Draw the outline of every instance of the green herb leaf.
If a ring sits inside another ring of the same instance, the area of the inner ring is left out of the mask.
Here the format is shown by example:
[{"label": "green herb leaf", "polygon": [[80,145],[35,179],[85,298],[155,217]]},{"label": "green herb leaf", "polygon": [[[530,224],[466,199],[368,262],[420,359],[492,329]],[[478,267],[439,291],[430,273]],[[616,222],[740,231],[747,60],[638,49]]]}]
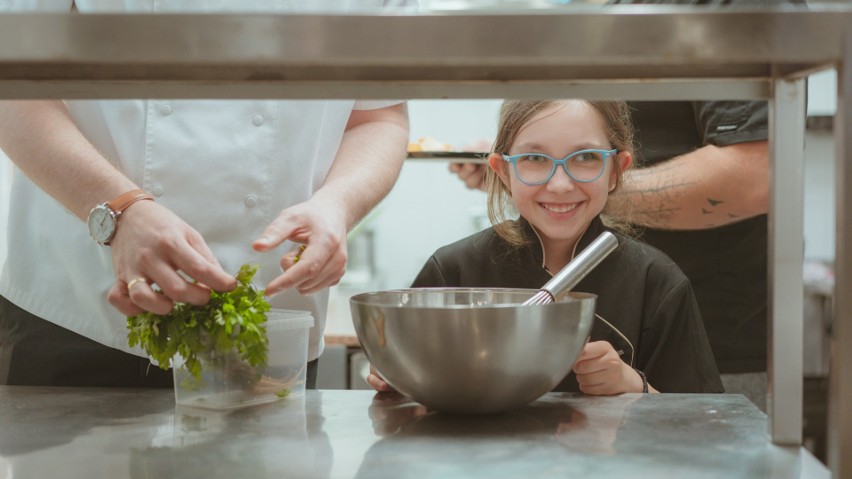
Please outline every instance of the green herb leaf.
[{"label": "green herb leaf", "polygon": [[178,354],[184,358],[186,368],[198,381],[201,375],[202,359],[208,360],[214,357],[223,357],[232,352],[238,352],[241,358],[253,367],[266,365],[268,346],[265,326],[266,314],[271,307],[263,296],[263,290],[254,289],[251,282],[258,269],[258,265],[247,264],[242,266],[236,276],[238,284],[234,290],[226,292],[211,291],[209,302],[201,307],[177,302],[169,314],[162,315],[146,312],[127,318],[128,344],[132,347],[138,345],[157,362],[162,369],[168,369],[174,356]]}]

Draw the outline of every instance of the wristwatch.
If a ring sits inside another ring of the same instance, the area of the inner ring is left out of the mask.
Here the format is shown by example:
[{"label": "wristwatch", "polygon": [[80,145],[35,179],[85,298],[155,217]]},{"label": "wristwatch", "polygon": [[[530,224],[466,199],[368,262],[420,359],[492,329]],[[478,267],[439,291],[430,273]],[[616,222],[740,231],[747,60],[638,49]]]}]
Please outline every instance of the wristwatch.
[{"label": "wristwatch", "polygon": [[154,199],[143,190],[139,189],[135,189],[122,194],[108,202],[99,204],[93,208],[89,214],[87,221],[89,232],[93,239],[99,244],[104,246],[108,245],[114,236],[116,230],[118,217],[131,205],[138,201],[145,200],[152,200]]}]

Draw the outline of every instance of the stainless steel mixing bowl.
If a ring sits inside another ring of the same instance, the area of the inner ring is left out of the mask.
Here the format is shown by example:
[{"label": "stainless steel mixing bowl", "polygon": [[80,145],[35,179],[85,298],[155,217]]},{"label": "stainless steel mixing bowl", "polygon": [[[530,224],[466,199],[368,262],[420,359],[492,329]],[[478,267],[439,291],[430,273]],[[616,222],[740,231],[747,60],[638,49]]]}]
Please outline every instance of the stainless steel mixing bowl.
[{"label": "stainless steel mixing bowl", "polygon": [[596,295],[572,292],[559,295],[556,302],[544,305],[520,305],[539,291],[529,289],[470,288],[417,288],[358,294],[349,299],[355,328],[362,347],[371,363],[392,387],[427,407],[448,412],[482,414],[506,411],[530,402],[553,389],[569,372],[591,331]]}]

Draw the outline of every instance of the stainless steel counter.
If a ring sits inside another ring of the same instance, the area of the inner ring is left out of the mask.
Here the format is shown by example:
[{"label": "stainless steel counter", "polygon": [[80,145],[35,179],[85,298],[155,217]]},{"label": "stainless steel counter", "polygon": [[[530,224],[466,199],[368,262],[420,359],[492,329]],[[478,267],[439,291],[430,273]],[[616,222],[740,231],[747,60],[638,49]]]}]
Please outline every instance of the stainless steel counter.
[{"label": "stainless steel counter", "polygon": [[515,412],[491,416],[456,416],[433,412],[398,396],[379,396],[367,391],[310,391],[303,397],[231,412],[216,412],[175,406],[171,390],[125,390],[0,386],[0,478],[94,477],[129,478],[237,477],[244,478],[282,477],[447,478],[627,477],[680,478],[770,478],[829,477],[828,471],[804,449],[774,446],[766,434],[766,416],[741,395],[628,395],[606,398],[553,393]]}]

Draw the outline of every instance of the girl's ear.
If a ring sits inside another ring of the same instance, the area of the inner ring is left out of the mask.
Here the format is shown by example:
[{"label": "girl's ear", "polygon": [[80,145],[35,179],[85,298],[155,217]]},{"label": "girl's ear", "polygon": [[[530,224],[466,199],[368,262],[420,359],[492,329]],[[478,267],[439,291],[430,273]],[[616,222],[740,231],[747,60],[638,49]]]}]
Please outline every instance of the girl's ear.
[{"label": "girl's ear", "polygon": [[625,171],[632,166],[634,160],[632,154],[627,151],[617,152],[616,161],[619,163],[621,171]]},{"label": "girl's ear", "polygon": [[609,192],[613,191],[618,186],[619,176],[619,170],[622,174],[632,166],[634,160],[632,154],[626,151],[622,151],[617,153],[614,161],[617,163],[618,167],[611,170],[609,185]]},{"label": "girl's ear", "polygon": [[509,181],[507,173],[508,162],[504,161],[501,154],[496,153],[491,153],[488,157],[488,164],[489,166],[501,180],[506,187],[509,187]]}]

